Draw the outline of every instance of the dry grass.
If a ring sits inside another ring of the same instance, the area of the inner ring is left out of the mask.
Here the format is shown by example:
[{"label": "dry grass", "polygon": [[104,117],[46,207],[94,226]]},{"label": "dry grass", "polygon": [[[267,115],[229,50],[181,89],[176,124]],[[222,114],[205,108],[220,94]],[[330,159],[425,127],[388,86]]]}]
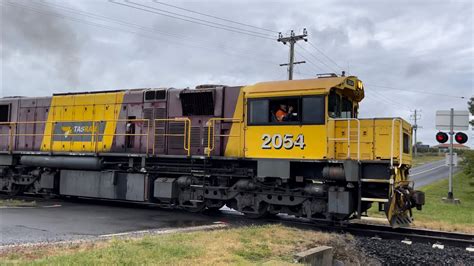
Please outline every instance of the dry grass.
[{"label": "dry grass", "polygon": [[[410,227],[434,230],[452,232],[458,232],[463,233],[474,234],[474,225],[450,223],[445,221],[433,220],[429,220],[423,219],[418,221],[415,213],[415,220]],[[361,220],[355,222],[359,223],[368,224],[385,225],[389,225],[388,221],[385,216],[379,213],[375,214],[371,214],[371,217],[364,218]]]},{"label": "dry grass", "polygon": [[414,221],[413,226],[413,227],[420,228],[435,230],[453,232],[458,232],[463,233],[474,234],[474,225],[458,224],[441,221],[436,221],[423,220],[419,221]]},{"label": "dry grass", "polygon": [[350,264],[366,264],[372,261],[355,249],[355,241],[352,236],[331,234],[291,228],[280,225],[265,225],[210,231],[204,231],[188,233],[179,233],[171,235],[151,236],[135,239],[117,239],[99,242],[64,246],[48,246],[31,249],[26,248],[14,250],[0,255],[1,264],[66,265],[129,264],[134,265],[158,264],[173,265],[217,265],[267,263],[273,265],[287,265],[292,263],[294,254],[317,246],[326,245],[334,247],[334,254],[335,258]]},{"label": "dry grass", "polygon": [[32,207],[36,206],[36,201],[30,201],[11,199],[0,199],[0,207]]}]

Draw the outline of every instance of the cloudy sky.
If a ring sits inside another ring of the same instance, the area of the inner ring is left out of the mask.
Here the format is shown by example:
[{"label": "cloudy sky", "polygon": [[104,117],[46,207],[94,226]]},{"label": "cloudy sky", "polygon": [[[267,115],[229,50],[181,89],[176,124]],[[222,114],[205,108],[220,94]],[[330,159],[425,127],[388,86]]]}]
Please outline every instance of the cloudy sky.
[{"label": "cloudy sky", "polygon": [[[459,1],[235,1],[103,0],[1,0],[1,47],[0,96],[45,96],[55,92],[84,91],[147,87],[193,87],[199,84],[245,85],[261,81],[286,79],[286,69],[278,64],[288,61],[288,47],[276,41],[278,31],[287,34],[292,29],[298,33],[307,28],[309,43],[300,42],[296,47],[297,60],[306,60],[308,63],[296,66],[295,78],[309,78],[318,73],[345,71],[362,79],[366,87],[366,97],[361,105],[361,117],[386,117],[399,116],[409,120],[412,109],[421,110],[419,140],[434,145],[434,114],[436,110],[452,108],[466,110],[468,98],[474,95],[474,7],[471,0]],[[241,23],[239,24],[175,8],[167,4]]]}]

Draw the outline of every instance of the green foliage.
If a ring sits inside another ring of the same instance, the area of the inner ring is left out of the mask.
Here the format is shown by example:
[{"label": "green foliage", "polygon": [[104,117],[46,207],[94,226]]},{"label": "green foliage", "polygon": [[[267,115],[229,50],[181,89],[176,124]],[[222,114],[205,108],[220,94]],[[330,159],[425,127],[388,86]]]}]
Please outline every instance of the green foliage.
[{"label": "green foliage", "polygon": [[264,243],[260,243],[254,244],[246,243],[243,248],[237,249],[234,253],[237,255],[242,257],[247,260],[252,261],[259,261],[263,259],[271,257],[272,253],[272,252],[268,245]]},{"label": "green foliage", "polygon": [[467,150],[462,153],[463,159],[460,164],[461,164],[462,167],[465,174],[472,179],[474,179],[474,151],[472,150]]},{"label": "green foliage", "polygon": [[453,189],[454,197],[460,199],[461,204],[457,205],[442,202],[442,197],[446,197],[448,192],[448,179],[444,179],[429,185],[422,187],[421,190],[425,192],[426,199],[426,205],[424,206],[422,211],[415,211],[414,215],[416,220],[423,221],[440,221],[447,222],[451,224],[457,224],[474,225],[474,212],[472,211],[474,208],[474,187],[467,185],[472,179],[462,172],[455,175],[453,179]]},{"label": "green foliage", "polygon": [[94,249],[86,251],[80,251],[76,253],[49,257],[29,262],[30,265],[155,265],[171,263],[175,264],[184,259],[197,257],[202,253],[202,249],[186,243],[182,243],[180,238],[165,237],[162,239],[147,237],[140,240],[112,240],[110,247]]}]

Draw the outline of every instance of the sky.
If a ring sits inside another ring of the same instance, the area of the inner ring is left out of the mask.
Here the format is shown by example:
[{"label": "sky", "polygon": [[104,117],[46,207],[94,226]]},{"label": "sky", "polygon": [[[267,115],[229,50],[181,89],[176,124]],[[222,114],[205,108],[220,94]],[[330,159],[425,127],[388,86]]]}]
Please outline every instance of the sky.
[{"label": "sky", "polygon": [[[190,88],[203,84],[245,85],[263,81],[287,79],[287,69],[278,65],[288,61],[288,47],[277,41],[279,31],[286,36],[291,30],[300,35],[306,27],[309,42],[298,42],[295,48],[297,61],[306,60],[295,68],[295,79],[313,78],[317,73],[345,72],[360,78],[365,84],[365,97],[360,106],[360,117],[401,117],[411,122],[413,110],[419,110],[419,123],[418,140],[431,145],[435,144],[435,110],[467,110],[467,100],[474,95],[474,5],[471,1],[241,1],[92,0],[1,0],[1,32],[0,97],[13,96],[48,96],[53,93],[159,87]],[[469,145],[474,148],[473,134],[471,129]],[[181,8],[214,16],[205,16],[177,8]]]}]

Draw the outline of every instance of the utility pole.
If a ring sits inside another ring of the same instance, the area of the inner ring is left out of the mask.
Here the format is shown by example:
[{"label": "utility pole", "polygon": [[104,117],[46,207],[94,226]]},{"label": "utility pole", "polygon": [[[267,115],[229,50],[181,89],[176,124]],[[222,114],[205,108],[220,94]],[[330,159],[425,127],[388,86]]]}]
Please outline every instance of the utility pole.
[{"label": "utility pole", "polygon": [[302,40],[307,41],[307,33],[306,29],[303,29],[303,34],[299,35],[295,35],[294,31],[292,29],[289,36],[284,37],[280,31],[279,35],[278,42],[282,42],[285,46],[288,42],[290,44],[289,63],[281,64],[279,65],[282,66],[288,66],[288,79],[291,80],[293,79],[293,69],[295,64],[300,64],[305,63],[305,61],[301,61],[297,62],[294,61],[294,46],[296,42]]},{"label": "utility pole", "polygon": [[417,131],[419,127],[418,126],[418,120],[422,117],[420,117],[418,112],[422,110],[417,110],[416,108],[413,112],[412,110],[413,114],[412,113],[411,117],[414,122],[413,128],[414,132],[414,157],[417,157]]}]

